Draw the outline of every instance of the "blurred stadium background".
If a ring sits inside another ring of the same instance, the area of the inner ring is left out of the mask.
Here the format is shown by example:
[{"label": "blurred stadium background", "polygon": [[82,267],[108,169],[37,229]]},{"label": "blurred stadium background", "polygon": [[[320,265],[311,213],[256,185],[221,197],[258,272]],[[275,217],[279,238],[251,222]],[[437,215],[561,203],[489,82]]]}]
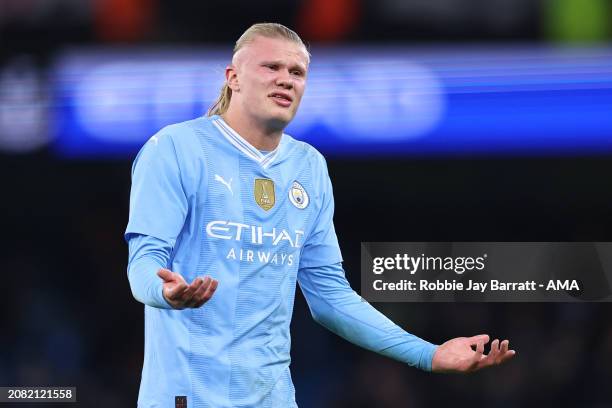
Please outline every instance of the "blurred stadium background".
[{"label": "blurred stadium background", "polygon": [[[294,28],[310,43],[313,56],[309,83],[301,111],[287,132],[310,142],[327,155],[336,198],[336,225],[350,282],[359,291],[359,243],[363,241],[612,241],[612,187],[612,3],[607,0],[314,0],[272,1],[62,0],[0,0],[0,138],[2,295],[0,299],[0,385],[77,385],[80,407],[135,407],[143,353],[143,307],[132,298],[126,276],[127,248],[121,237],[127,221],[131,161],[140,145],[163,125],[201,115],[218,92],[233,42],[253,22],[276,21]],[[299,292],[293,320],[292,371],[300,407],[426,407],[447,405],[481,407],[612,407],[612,308],[610,304],[376,304],[378,308],[409,331],[435,342],[483,332],[510,339],[519,356],[507,366],[469,376],[428,375],[354,347],[314,324]]]}]

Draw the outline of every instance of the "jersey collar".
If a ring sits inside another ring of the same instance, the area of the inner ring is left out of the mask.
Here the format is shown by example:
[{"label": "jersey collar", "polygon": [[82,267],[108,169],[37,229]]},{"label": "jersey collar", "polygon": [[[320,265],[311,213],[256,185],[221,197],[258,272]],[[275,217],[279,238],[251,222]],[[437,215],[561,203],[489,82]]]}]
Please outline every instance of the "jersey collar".
[{"label": "jersey collar", "polygon": [[215,115],[212,119],[213,124],[228,141],[250,158],[259,163],[264,168],[268,168],[278,155],[279,150],[282,143],[285,138],[283,133],[283,135],[280,142],[274,150],[265,154],[263,153],[253,146],[233,129],[219,116]]}]

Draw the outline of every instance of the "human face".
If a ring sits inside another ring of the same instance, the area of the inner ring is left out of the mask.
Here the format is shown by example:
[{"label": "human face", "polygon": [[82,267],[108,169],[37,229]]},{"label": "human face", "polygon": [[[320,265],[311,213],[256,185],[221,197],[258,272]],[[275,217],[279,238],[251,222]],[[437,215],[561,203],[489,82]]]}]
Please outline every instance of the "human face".
[{"label": "human face", "polygon": [[267,129],[276,130],[284,129],[295,116],[304,91],[309,59],[305,49],[301,44],[284,39],[259,36],[238,51],[234,57],[233,63],[226,72],[228,83],[233,90],[232,101],[236,103],[241,114],[248,116],[249,121],[254,121],[263,124]]}]

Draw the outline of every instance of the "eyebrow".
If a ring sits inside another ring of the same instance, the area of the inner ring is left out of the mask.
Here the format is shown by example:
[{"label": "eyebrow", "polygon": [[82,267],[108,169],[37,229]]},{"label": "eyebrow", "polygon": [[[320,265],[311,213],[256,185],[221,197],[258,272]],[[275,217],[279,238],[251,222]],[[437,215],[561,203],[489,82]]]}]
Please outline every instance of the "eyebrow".
[{"label": "eyebrow", "polygon": [[[270,64],[282,66],[288,65],[279,60],[265,60],[260,63],[260,65],[270,65]],[[297,69],[304,73],[306,72],[306,68],[302,65],[298,64],[293,64],[288,68],[293,69]]]}]

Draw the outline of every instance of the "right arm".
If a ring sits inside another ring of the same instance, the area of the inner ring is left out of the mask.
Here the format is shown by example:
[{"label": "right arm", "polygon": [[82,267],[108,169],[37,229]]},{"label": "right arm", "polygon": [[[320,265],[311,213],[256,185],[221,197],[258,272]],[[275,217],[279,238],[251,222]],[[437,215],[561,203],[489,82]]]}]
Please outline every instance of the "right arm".
[{"label": "right arm", "polygon": [[217,280],[207,277],[203,278],[197,277],[189,286],[185,281],[182,276],[167,269],[172,248],[165,242],[151,236],[135,234],[128,235],[129,252],[128,277],[133,296],[140,302],[153,307],[168,309],[196,308],[201,306],[213,296],[218,284]]},{"label": "right arm", "polygon": [[129,250],[128,277],[132,293],[135,299],[149,306],[160,308],[170,309],[171,305],[166,300],[163,295],[163,281],[156,275],[156,271],[167,267],[171,249],[169,245],[162,240],[156,238],[151,236],[136,234],[129,234],[126,238],[128,241]]},{"label": "right arm", "polygon": [[181,171],[174,143],[169,135],[158,133],[144,145],[134,162],[132,169],[132,186],[130,196],[130,215],[125,237],[129,245],[128,277],[134,297],[141,302],[153,307],[168,309],[172,308],[199,307],[211,297],[217,286],[217,281],[208,277],[195,279],[188,285],[180,274],[172,272],[168,268],[172,251],[186,219],[189,206],[187,196],[181,177]]}]

